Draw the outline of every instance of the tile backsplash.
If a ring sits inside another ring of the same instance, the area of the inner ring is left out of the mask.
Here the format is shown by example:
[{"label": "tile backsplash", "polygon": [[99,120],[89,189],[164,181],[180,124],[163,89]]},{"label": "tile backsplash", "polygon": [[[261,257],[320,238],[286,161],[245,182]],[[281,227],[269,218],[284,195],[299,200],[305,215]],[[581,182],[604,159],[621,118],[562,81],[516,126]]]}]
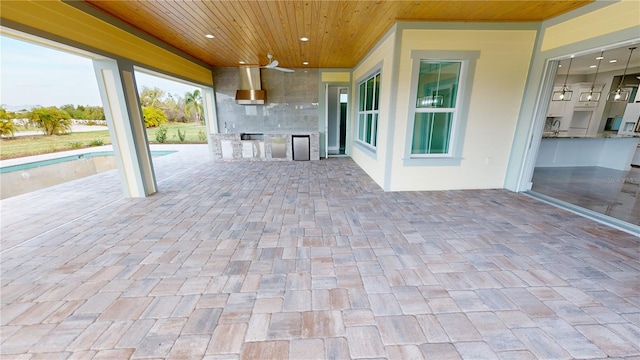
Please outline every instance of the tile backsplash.
[{"label": "tile backsplash", "polygon": [[227,131],[232,133],[245,132],[284,131],[294,130],[303,131],[318,131],[318,89],[319,81],[317,69],[298,69],[293,73],[286,73],[275,70],[261,69],[262,89],[266,91],[266,105],[238,105],[235,101],[235,95],[240,86],[240,76],[238,68],[214,68],[213,73],[214,87],[216,98],[217,113],[220,132],[225,132],[225,122]]}]

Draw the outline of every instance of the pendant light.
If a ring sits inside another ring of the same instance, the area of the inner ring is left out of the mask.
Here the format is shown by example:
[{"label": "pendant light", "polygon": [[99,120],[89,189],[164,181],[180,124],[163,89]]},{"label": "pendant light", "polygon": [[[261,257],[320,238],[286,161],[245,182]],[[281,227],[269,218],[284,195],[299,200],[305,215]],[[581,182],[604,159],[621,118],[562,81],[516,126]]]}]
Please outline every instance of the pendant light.
[{"label": "pendant light", "polygon": [[595,73],[590,90],[587,92],[582,92],[580,95],[579,102],[598,102],[600,98],[601,94],[601,92],[594,92],[594,89],[596,80],[601,62],[603,58],[603,50],[600,55],[597,59],[598,59],[598,62]]},{"label": "pendant light", "polygon": [[572,97],[572,93],[573,93],[567,86],[567,81],[571,67],[573,56],[570,58],[569,65],[567,71],[562,89],[558,91],[553,92],[552,101],[570,101]]},{"label": "pendant light", "polygon": [[624,81],[626,73],[632,54],[636,47],[629,48],[630,52],[620,83],[615,91],[611,91],[608,95],[607,101],[612,102],[627,102],[630,95],[630,91],[622,88],[624,85]]}]

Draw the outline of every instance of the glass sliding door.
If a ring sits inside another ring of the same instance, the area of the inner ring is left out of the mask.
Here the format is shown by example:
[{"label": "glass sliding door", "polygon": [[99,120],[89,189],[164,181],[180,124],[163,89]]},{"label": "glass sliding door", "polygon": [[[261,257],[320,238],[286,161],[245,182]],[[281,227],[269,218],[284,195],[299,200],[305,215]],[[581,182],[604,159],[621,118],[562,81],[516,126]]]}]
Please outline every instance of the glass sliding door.
[{"label": "glass sliding door", "polygon": [[[554,92],[569,91],[574,93],[567,102],[550,94],[548,110],[533,174],[531,192],[629,224],[640,226],[640,124],[640,97],[637,90],[640,85],[640,53],[630,58],[628,68],[636,70],[625,74],[624,69],[630,52],[629,45],[605,50],[598,49],[593,52],[573,57],[570,70],[567,64],[571,54],[559,60],[559,66],[554,84]],[[615,101],[614,96],[607,96],[620,88],[630,94],[625,101]]]}]

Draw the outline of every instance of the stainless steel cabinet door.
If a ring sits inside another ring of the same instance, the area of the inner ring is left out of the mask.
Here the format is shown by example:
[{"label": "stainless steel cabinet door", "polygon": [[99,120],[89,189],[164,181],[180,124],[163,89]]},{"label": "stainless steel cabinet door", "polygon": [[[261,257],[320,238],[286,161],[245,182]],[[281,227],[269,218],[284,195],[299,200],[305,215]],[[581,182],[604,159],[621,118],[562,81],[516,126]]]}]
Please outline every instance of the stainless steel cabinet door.
[{"label": "stainless steel cabinet door", "polygon": [[305,136],[299,135],[292,135],[293,156],[293,160],[297,160],[306,161],[310,160],[310,136],[306,135]]}]

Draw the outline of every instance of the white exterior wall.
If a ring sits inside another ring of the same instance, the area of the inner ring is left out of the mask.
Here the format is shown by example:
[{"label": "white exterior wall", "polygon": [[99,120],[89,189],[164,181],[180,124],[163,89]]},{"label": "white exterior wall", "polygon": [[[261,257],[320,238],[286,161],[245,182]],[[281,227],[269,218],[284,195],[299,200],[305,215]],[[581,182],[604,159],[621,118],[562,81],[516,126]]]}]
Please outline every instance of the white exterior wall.
[{"label": "white exterior wall", "polygon": [[[392,101],[396,101],[395,124],[390,190],[434,190],[502,188],[510,151],[536,35],[534,30],[407,30],[402,33],[397,94],[392,94]],[[412,77],[411,71],[412,63],[411,54],[412,50],[455,51],[480,51],[476,65],[469,104],[469,111],[463,147],[463,159],[459,166],[404,166],[402,159],[406,157],[405,150],[406,142],[412,141],[407,136],[407,127],[412,125],[412,114],[409,114],[409,96]]]},{"label": "white exterior wall", "polygon": [[377,150],[374,154],[354,144],[355,140],[351,141],[351,147],[350,156],[376,183],[383,187],[385,175],[386,150],[388,146],[387,135],[390,130],[390,109],[391,91],[393,79],[393,61],[395,42],[395,36],[392,34],[385,39],[353,70],[352,83],[353,101],[351,121],[351,129],[353,129],[348,135],[352,140],[356,138],[357,125],[358,91],[358,85],[357,81],[363,80],[362,77],[367,75],[381,64],[380,97],[379,114],[377,138]]}]

